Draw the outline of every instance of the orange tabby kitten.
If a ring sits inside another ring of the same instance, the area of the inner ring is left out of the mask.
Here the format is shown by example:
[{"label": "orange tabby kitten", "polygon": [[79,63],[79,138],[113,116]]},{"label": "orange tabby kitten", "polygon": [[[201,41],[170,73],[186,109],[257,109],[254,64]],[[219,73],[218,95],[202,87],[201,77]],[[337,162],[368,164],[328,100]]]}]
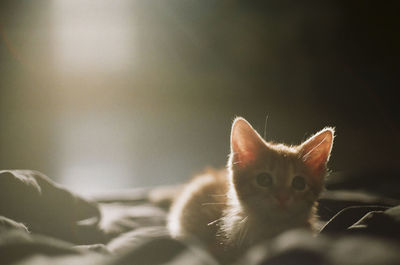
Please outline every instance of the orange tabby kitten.
[{"label": "orange tabby kitten", "polygon": [[171,209],[168,226],[170,232],[173,237],[179,239],[196,238],[203,242],[217,257],[227,260],[229,256],[240,255],[241,250],[252,244],[262,240],[269,239],[287,230],[295,228],[305,228],[312,229],[315,216],[316,201],[323,188],[327,162],[329,158],[333,142],[334,132],[333,128],[326,128],[316,134],[300,145],[296,146],[288,146],[264,141],[244,118],[236,118],[232,126],[231,139],[231,151],[227,170],[215,171],[210,171],[193,179],[185,188],[174,203]]}]

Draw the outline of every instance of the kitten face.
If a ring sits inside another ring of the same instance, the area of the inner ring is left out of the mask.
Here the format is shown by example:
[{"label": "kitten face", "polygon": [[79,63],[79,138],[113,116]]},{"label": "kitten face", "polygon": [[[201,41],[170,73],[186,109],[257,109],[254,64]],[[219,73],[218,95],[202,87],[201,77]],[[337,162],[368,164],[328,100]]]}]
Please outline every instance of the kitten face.
[{"label": "kitten face", "polygon": [[328,128],[321,131],[299,146],[288,146],[281,144],[274,144],[265,142],[251,126],[248,122],[241,118],[237,118],[234,123],[232,129],[230,167],[232,174],[232,183],[241,204],[247,211],[256,213],[257,215],[275,219],[293,217],[300,214],[308,214],[323,188],[323,181],[326,171],[326,167],[333,141],[333,130]]}]

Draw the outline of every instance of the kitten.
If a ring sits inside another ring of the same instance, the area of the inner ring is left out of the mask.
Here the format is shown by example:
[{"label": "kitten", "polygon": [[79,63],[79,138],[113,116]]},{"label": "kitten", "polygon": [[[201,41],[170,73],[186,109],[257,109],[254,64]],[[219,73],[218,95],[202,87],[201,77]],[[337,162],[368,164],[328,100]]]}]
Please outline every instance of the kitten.
[{"label": "kitten", "polygon": [[312,230],[314,225],[316,202],[324,184],[324,180],[327,170],[326,165],[329,158],[333,142],[334,132],[333,128],[326,128],[316,134],[300,145],[296,146],[290,146],[264,141],[246,120],[242,118],[236,118],[232,126],[231,139],[231,151],[227,170],[210,170],[204,174],[196,177],[185,187],[172,206],[168,221],[168,226],[171,236],[178,239],[196,238],[206,245],[213,254],[223,260],[227,260],[240,253],[250,245],[273,237],[287,230],[295,228],[304,228]]}]

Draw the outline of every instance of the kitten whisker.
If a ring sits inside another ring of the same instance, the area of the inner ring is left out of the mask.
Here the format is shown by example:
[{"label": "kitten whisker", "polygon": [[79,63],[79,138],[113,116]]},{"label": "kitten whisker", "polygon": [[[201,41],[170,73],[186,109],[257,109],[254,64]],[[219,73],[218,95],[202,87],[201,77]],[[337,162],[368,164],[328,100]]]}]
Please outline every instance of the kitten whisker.
[{"label": "kitten whisker", "polygon": [[219,218],[207,224],[207,226],[213,225],[214,224],[223,219],[225,217],[220,217],[222,218]]},{"label": "kitten whisker", "polygon": [[209,196],[221,197],[225,197],[229,195],[225,194],[210,194]]},{"label": "kitten whisker", "polygon": [[248,217],[249,216],[244,217],[240,222],[241,223],[243,223],[247,221]]},{"label": "kitten whisker", "polygon": [[266,140],[266,132],[267,128],[268,118],[269,117],[267,113],[265,121],[264,130],[263,139]]},{"label": "kitten whisker", "polygon": [[337,212],[324,205],[319,205],[321,206],[323,206],[321,207],[327,210],[332,213],[336,213]]},{"label": "kitten whisker", "polygon": [[239,222],[241,225],[240,229],[239,230],[238,240],[237,245],[240,246],[245,242],[248,232],[248,225],[245,225],[246,220],[247,222],[248,216],[246,216]]}]

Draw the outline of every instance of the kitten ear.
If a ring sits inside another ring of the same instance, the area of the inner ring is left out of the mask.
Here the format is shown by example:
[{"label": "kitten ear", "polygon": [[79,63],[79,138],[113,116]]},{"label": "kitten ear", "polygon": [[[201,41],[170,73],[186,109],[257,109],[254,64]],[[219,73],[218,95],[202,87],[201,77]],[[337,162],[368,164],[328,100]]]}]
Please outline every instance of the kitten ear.
[{"label": "kitten ear", "polygon": [[261,137],[245,119],[240,117],[235,119],[232,126],[231,137],[231,165],[234,165],[236,167],[242,168],[254,161],[255,161],[258,155],[263,148],[265,149],[265,145],[263,140]]},{"label": "kitten ear", "polygon": [[310,169],[312,174],[316,176],[323,176],[326,170],[326,165],[329,159],[330,153],[332,148],[334,135],[334,128],[325,128],[311,137],[305,142],[300,146],[301,154],[303,160],[306,166]]}]

